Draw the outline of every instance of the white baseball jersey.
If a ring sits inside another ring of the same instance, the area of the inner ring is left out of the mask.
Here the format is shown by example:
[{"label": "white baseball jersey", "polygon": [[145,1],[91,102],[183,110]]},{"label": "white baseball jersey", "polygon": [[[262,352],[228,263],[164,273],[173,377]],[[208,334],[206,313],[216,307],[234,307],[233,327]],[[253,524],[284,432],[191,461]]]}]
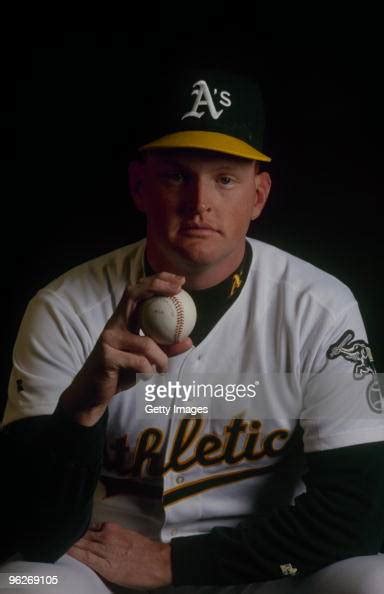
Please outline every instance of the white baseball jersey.
[{"label": "white baseball jersey", "polygon": [[[212,399],[221,405],[198,418],[175,414],[176,398],[149,403],[145,390],[151,378],[115,396],[110,403],[104,464],[94,507],[94,519],[115,521],[167,542],[173,537],[206,532],[215,525],[234,525],[245,516],[259,510],[261,514],[279,504],[287,504],[304,489],[301,479],[303,453],[384,440],[384,422],[364,327],[356,301],[347,287],[328,274],[303,261],[265,243],[249,239],[253,252],[252,264],[240,295],[204,339],[188,351],[171,359],[168,380],[191,386],[193,382],[218,386],[222,379],[240,388],[235,399],[227,402],[218,392]],[[4,423],[28,416],[53,413],[61,394],[82,366],[120,299],[126,284],[133,284],[144,274],[144,240],[86,263],[64,274],[39,292],[29,304],[17,338]],[[205,406],[207,399],[193,397],[177,404]],[[146,404],[170,406],[169,411],[145,412]]]}]

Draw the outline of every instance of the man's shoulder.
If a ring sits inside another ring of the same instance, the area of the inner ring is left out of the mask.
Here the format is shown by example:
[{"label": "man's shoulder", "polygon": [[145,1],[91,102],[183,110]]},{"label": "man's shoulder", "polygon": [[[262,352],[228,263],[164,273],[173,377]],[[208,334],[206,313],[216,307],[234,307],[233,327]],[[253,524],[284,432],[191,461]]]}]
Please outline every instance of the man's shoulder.
[{"label": "man's shoulder", "polygon": [[335,312],[349,306],[356,301],[348,286],[336,277],[309,262],[302,259],[279,248],[261,241],[248,238],[253,250],[253,260],[252,269],[255,273],[256,278],[261,280],[274,291],[279,290],[297,299],[306,298],[316,302],[321,306]]},{"label": "man's shoulder", "polygon": [[126,285],[135,281],[142,268],[145,240],[141,240],[135,243],[127,245],[82,263],[67,271],[52,281],[40,290],[36,297],[48,300],[60,301],[63,305],[67,305],[76,309],[90,308],[115,294],[118,299]]}]

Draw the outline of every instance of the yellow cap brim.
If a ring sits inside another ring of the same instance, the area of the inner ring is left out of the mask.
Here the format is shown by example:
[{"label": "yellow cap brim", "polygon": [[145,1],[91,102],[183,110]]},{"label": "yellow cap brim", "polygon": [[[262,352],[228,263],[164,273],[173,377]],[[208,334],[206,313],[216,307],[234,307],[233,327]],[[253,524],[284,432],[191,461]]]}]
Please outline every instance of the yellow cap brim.
[{"label": "yellow cap brim", "polygon": [[139,150],[153,149],[184,148],[210,150],[258,161],[270,162],[271,158],[262,153],[245,142],[235,137],[216,132],[202,131],[183,131],[173,133],[162,137],[140,147]]}]

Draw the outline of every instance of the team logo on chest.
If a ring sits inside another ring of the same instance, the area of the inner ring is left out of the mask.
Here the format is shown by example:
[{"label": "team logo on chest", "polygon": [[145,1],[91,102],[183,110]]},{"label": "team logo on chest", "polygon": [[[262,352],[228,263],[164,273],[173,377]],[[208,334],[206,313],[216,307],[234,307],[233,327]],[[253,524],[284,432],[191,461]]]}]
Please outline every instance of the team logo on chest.
[{"label": "team logo on chest", "polygon": [[[190,95],[197,95],[192,108],[192,109],[184,114],[181,118],[182,120],[188,117],[200,118],[207,112],[205,108],[207,107],[210,115],[216,121],[222,114],[224,110],[222,109],[217,110],[213,96],[216,100],[217,93],[219,98],[218,103],[223,107],[228,107],[231,105],[230,94],[228,91],[223,90],[219,92],[215,87],[212,95],[210,90],[206,81],[200,80],[193,84],[193,89]],[[204,110],[199,111],[203,106]]]}]

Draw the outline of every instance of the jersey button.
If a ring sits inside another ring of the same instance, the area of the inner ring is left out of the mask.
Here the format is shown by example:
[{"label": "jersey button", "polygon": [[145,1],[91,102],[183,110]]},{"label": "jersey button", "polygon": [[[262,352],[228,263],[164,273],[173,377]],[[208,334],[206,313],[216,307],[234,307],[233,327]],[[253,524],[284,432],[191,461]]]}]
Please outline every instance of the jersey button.
[{"label": "jersey button", "polygon": [[177,475],[176,482],[178,484],[182,484],[185,480],[184,476],[180,475],[178,477]]}]

